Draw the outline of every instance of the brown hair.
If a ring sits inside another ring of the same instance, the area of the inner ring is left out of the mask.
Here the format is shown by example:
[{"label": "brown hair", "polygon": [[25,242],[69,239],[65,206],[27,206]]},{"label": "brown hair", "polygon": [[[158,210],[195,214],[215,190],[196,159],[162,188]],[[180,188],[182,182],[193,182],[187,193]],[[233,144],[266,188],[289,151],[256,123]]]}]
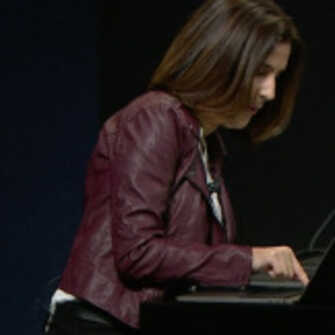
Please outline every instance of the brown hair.
[{"label": "brown hair", "polygon": [[302,69],[302,63],[303,45],[298,32],[291,18],[272,0],[207,0],[191,17],[174,40],[158,68],[154,74],[149,87],[153,89],[162,89],[178,97],[182,103],[193,110],[196,116],[198,113],[221,116],[215,113],[234,113],[239,111],[242,106],[247,106],[250,100],[252,80],[262,64],[278,42],[290,42],[292,47],[291,55],[287,69],[281,76],[277,84],[277,97],[274,101],[267,103],[261,112],[253,118],[248,127],[252,138],[256,142],[263,141],[281,133],[286,127],[290,119],[294,106]]}]

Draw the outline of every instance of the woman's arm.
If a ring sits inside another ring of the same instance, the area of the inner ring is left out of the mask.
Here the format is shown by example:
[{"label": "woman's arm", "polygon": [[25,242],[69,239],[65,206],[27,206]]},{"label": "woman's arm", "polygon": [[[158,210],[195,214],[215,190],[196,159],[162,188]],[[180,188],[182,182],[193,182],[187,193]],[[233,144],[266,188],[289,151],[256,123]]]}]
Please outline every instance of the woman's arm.
[{"label": "woman's arm", "polygon": [[251,252],[250,247],[225,244],[214,246],[182,240],[177,237],[171,238],[166,237],[166,223],[162,218],[168,206],[169,198],[178,165],[182,155],[182,127],[175,111],[164,108],[157,110],[148,109],[140,110],[130,119],[123,120],[117,135],[117,144],[111,162],[112,176],[111,181],[113,196],[112,208],[113,222],[113,237],[115,261],[120,273],[123,278],[140,283],[154,283],[184,279],[207,285],[246,285],[251,272]]}]

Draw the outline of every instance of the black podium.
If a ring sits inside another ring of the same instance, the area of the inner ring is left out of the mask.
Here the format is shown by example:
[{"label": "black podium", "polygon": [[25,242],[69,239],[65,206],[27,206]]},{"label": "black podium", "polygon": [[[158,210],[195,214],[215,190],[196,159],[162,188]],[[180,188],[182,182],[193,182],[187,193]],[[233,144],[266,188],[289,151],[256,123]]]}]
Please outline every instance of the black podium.
[{"label": "black podium", "polygon": [[172,301],[158,301],[154,302],[146,303],[141,306],[141,326],[144,334],[176,334],[177,331],[187,331],[187,334],[233,334],[293,334],[298,335],[312,332],[312,334],[335,334],[335,306],[327,307],[296,304],[292,305],[254,304],[182,302]]}]

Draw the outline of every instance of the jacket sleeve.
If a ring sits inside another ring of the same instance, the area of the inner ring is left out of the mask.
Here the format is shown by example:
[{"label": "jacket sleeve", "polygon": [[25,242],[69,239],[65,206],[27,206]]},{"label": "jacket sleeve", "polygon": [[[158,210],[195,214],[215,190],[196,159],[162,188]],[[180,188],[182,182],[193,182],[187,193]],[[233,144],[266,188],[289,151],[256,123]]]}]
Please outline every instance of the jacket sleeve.
[{"label": "jacket sleeve", "polygon": [[182,133],[177,113],[166,108],[146,109],[138,110],[131,119],[123,120],[117,135],[117,141],[111,162],[112,203],[112,225],[115,261],[122,278],[140,283],[162,283],[179,279],[186,279],[196,283],[207,285],[244,285],[248,280],[251,270],[250,248],[232,245],[209,246],[201,243],[187,243],[176,238],[170,239],[165,236],[165,223],[163,217],[166,210],[179,159],[182,154],[181,149]]}]

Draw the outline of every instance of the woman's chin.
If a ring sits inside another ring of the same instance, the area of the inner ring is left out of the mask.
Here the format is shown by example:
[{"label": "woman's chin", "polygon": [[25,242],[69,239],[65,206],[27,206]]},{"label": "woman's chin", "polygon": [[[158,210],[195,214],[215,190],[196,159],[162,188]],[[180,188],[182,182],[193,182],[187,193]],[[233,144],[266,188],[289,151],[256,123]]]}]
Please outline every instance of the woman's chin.
[{"label": "woman's chin", "polygon": [[225,122],[222,126],[228,129],[232,129],[241,130],[247,127],[250,122],[252,117],[250,116],[246,116],[248,117],[239,118],[233,119],[235,120],[230,120],[229,122]]}]

